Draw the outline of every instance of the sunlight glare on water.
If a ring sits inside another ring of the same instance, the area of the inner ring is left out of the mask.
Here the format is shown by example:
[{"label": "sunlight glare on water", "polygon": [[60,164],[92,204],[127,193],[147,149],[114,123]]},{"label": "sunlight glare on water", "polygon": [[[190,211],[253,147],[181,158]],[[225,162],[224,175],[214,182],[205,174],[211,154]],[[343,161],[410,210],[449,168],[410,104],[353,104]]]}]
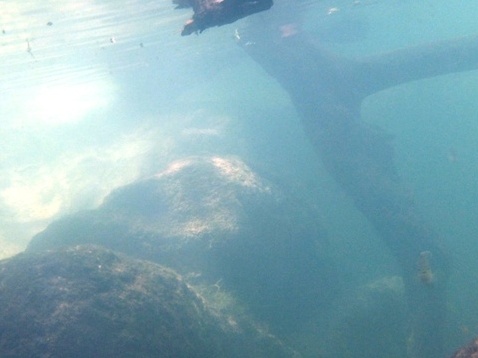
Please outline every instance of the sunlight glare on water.
[{"label": "sunlight glare on water", "polygon": [[[133,180],[139,175],[143,156],[153,145],[152,139],[157,133],[140,125],[133,131],[122,133],[112,120],[114,110],[122,101],[119,91],[118,78],[123,73],[140,70],[152,65],[161,54],[157,50],[160,43],[163,51],[171,50],[175,57],[163,56],[162,61],[171,67],[186,57],[186,52],[174,44],[178,37],[181,26],[189,14],[174,11],[170,1],[122,1],[120,7],[117,1],[20,1],[0,1],[0,55],[2,59],[0,70],[0,111],[2,140],[0,147],[0,241],[3,241],[0,258],[22,249],[32,234],[41,229],[56,215],[95,205],[114,187]],[[108,134],[116,131],[116,136]]]}]

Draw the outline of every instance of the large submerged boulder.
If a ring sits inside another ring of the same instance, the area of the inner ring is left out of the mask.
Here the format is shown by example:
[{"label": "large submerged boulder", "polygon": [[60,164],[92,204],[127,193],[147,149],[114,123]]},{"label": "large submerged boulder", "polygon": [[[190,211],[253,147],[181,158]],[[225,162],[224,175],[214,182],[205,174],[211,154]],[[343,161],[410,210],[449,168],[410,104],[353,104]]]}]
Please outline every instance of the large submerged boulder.
[{"label": "large submerged boulder", "polygon": [[476,338],[466,346],[463,347],[456,352],[455,353],[451,358],[474,358],[478,357],[478,338]]},{"label": "large submerged boulder", "polygon": [[411,341],[414,337],[407,337],[407,311],[403,280],[397,276],[385,277],[356,288],[351,288],[344,292],[341,299],[337,300],[327,313],[329,325],[325,325],[326,330],[317,335],[321,347],[324,351],[318,356],[329,357],[382,357],[401,358],[407,356],[407,342]]},{"label": "large submerged boulder", "polygon": [[196,276],[205,282],[232,292],[252,309],[258,317],[270,323],[278,320],[299,322],[329,298],[336,281],[327,259],[324,234],[318,225],[315,211],[257,174],[238,158],[213,156],[185,158],[172,163],[163,171],[152,177],[118,189],[109,195],[98,209],[79,213],[56,221],[32,240],[28,252],[82,244],[101,245],[134,257],[153,261],[174,269],[183,275]]},{"label": "large submerged boulder", "polygon": [[256,329],[254,325],[223,316],[208,306],[208,302],[187,285],[180,276],[169,269],[152,263],[131,259],[108,250],[89,245],[45,252],[20,254],[14,257],[0,262],[0,356],[5,357],[210,357],[291,357],[294,353],[287,349],[275,338]]}]

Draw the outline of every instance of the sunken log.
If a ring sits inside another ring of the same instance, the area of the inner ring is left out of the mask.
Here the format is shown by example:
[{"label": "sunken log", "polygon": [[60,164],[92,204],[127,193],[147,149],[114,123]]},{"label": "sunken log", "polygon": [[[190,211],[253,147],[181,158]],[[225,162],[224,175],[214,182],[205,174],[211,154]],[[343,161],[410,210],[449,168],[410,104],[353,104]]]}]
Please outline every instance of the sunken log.
[{"label": "sunken log", "polygon": [[446,290],[449,273],[449,258],[440,243],[442,239],[423,219],[406,185],[400,178],[393,160],[393,149],[388,136],[366,125],[360,118],[360,106],[365,97],[384,89],[403,83],[449,73],[478,69],[478,37],[463,38],[407,48],[367,58],[344,58],[330,52],[316,38],[297,31],[282,37],[279,31],[265,31],[262,23],[257,29],[251,29],[237,37],[246,52],[274,78],[279,82],[288,93],[301,118],[301,124],[329,173],[353,200],[356,206],[372,224],[391,250],[403,273],[410,320],[408,335],[410,357],[435,358],[444,355],[443,339],[446,308]]}]

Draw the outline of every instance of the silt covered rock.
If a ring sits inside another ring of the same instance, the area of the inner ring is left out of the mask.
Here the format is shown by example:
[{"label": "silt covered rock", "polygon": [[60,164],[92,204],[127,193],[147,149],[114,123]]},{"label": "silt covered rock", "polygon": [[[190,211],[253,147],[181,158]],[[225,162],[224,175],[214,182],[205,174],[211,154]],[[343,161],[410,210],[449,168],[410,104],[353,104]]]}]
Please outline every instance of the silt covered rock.
[{"label": "silt covered rock", "polygon": [[203,281],[232,292],[252,309],[258,317],[270,323],[280,320],[289,326],[308,316],[329,297],[335,285],[334,275],[327,262],[324,235],[317,223],[316,212],[261,176],[236,157],[189,157],[174,162],[155,176],[135,182],[112,192],[98,209],[79,213],[56,221],[32,240],[28,250],[35,251],[82,244],[101,245],[137,258],[153,261],[171,268],[183,275],[194,275]]},{"label": "silt covered rock", "polygon": [[230,317],[224,317],[210,308],[205,300],[201,297],[174,272],[156,264],[132,259],[95,246],[79,246],[47,252],[20,254],[15,257],[0,262],[0,356],[5,357],[258,357],[272,356],[287,357],[293,355],[271,336],[259,332],[251,325],[242,325]]}]

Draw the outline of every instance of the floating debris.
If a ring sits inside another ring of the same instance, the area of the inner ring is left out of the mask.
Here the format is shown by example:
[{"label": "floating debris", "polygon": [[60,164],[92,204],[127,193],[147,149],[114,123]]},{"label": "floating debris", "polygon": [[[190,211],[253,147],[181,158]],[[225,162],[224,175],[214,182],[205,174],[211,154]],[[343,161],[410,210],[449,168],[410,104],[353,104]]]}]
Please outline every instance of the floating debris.
[{"label": "floating debris", "polygon": [[32,49],[29,39],[26,39],[27,47],[27,51],[31,56],[34,59],[36,59],[32,51]]},{"label": "floating debris", "polygon": [[432,255],[430,251],[422,251],[419,256],[418,265],[418,277],[421,283],[422,283],[426,285],[431,285],[434,281],[435,280],[433,272],[431,266],[431,259]]}]

